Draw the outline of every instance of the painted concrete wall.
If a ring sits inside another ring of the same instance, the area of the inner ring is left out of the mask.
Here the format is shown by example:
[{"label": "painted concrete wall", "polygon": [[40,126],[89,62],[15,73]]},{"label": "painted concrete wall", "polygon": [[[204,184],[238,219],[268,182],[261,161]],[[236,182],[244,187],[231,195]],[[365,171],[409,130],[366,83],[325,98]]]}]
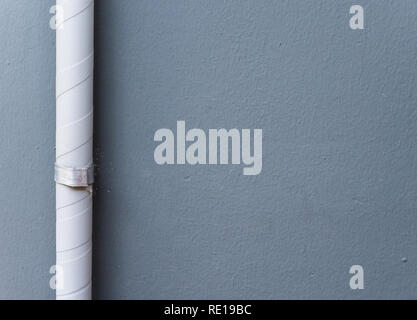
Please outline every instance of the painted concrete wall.
[{"label": "painted concrete wall", "polygon": [[[96,92],[95,145],[98,170],[94,215],[94,294],[96,298],[161,298],[302,298],[417,298],[417,114],[416,110],[417,4],[414,0],[317,1],[202,1],[178,1],[97,0],[96,5]],[[54,262],[54,185],[53,178],[55,113],[54,108],[55,33],[48,28],[50,0],[0,0],[0,218],[0,298],[54,298],[54,292],[49,287],[49,268]],[[176,120],[185,120],[188,128],[263,128],[263,172],[256,177],[242,176],[242,166],[158,166],[153,160],[155,131],[161,128],[175,129]],[[361,3],[365,9],[365,31],[349,30],[349,7]],[[365,271],[365,290],[354,291],[349,288],[349,266],[361,264]]]}]

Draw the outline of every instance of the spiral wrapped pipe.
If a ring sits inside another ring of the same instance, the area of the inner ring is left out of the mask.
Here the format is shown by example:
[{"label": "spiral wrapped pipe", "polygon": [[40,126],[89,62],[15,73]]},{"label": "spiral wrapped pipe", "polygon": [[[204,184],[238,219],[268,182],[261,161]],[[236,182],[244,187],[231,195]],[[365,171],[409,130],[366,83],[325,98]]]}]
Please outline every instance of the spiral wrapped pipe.
[{"label": "spiral wrapped pipe", "polygon": [[73,179],[73,185],[61,177],[63,171],[70,178],[77,173],[81,175],[85,172],[89,171],[93,164],[92,150],[93,146],[93,81],[94,47],[94,0],[57,0],[57,9],[61,10],[63,18],[57,27],[56,76],[56,226],[56,268],[57,272],[56,295],[57,300],[84,300],[91,299],[92,257],[92,190],[91,181],[77,184],[78,179]]}]

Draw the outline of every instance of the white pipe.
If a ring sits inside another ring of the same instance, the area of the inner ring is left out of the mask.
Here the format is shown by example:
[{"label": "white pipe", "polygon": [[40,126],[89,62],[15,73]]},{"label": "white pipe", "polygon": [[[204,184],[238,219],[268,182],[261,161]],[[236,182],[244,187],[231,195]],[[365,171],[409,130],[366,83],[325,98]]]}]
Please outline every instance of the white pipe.
[{"label": "white pipe", "polygon": [[[57,26],[56,77],[56,163],[57,167],[66,168],[70,175],[78,169],[92,167],[93,129],[93,91],[94,27],[94,0],[57,0],[57,8],[63,12],[63,23]],[[56,184],[56,248],[57,282],[56,299],[61,300],[75,299],[82,300],[91,299],[92,237],[92,186],[73,187],[59,181]]]}]

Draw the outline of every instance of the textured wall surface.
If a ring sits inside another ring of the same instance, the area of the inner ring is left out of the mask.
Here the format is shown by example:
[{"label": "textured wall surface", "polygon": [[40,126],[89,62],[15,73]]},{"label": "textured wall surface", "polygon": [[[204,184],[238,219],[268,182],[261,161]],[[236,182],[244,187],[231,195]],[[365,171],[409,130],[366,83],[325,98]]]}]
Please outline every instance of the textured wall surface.
[{"label": "textured wall surface", "polygon": [[49,27],[49,9],[53,1],[34,0],[0,0],[0,185],[0,299],[11,299],[54,298],[55,293],[49,288],[49,269],[55,262],[55,196],[53,176],[55,135],[55,34]]},{"label": "textured wall surface", "polygon": [[[178,0],[174,1],[96,0],[95,150],[98,167],[94,216],[94,297],[99,298],[266,298],[336,298],[417,298],[417,89],[417,19],[417,2],[413,0],[330,1],[324,0],[236,1]],[[55,71],[54,32],[48,28],[50,0],[0,0],[0,179],[0,298],[54,298],[54,292],[48,287],[49,269],[55,258],[54,184],[53,177],[55,114],[54,103]],[[153,159],[155,131],[161,128],[175,129],[177,120],[185,120],[188,128],[263,128],[263,172],[257,176],[242,176],[242,166],[158,166]],[[361,3],[365,9],[365,31],[352,31],[349,27],[349,7]],[[365,291],[349,289],[349,266],[361,264],[365,271]]]}]

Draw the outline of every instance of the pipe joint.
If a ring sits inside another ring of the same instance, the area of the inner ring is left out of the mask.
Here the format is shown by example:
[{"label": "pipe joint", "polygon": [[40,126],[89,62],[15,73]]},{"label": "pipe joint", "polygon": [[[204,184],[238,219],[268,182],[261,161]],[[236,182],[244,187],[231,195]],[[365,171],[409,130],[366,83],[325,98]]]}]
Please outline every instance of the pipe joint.
[{"label": "pipe joint", "polygon": [[78,168],[74,168],[66,167],[56,164],[55,165],[55,182],[59,184],[65,185],[71,187],[88,187],[94,183],[94,164],[87,167]]}]

